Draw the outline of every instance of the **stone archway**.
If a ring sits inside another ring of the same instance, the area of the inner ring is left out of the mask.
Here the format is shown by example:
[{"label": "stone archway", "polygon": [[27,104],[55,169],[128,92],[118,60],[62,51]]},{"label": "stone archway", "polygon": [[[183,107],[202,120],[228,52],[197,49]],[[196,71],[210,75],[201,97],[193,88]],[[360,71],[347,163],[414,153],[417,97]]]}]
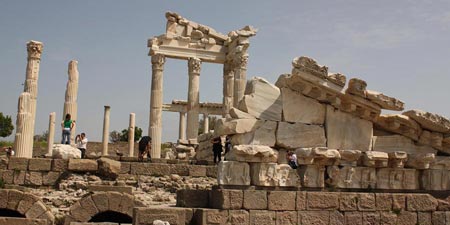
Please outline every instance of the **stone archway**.
[{"label": "stone archway", "polygon": [[44,219],[48,221],[48,224],[53,224],[55,219],[52,213],[38,197],[32,194],[27,193],[13,189],[0,189],[0,210],[2,210],[6,213],[11,212],[13,217],[25,218],[32,219]]},{"label": "stone archway", "polygon": [[[111,213],[111,215],[115,213],[124,215],[132,218],[133,214],[133,208],[143,206],[143,203],[135,199],[132,195],[124,193],[114,192],[95,192],[97,193],[90,194],[82,198],[78,202],[71,206],[69,213],[65,219],[65,225],[70,225],[71,222],[89,222],[94,218],[98,218],[98,215]],[[108,222],[114,222],[113,220]]]}]

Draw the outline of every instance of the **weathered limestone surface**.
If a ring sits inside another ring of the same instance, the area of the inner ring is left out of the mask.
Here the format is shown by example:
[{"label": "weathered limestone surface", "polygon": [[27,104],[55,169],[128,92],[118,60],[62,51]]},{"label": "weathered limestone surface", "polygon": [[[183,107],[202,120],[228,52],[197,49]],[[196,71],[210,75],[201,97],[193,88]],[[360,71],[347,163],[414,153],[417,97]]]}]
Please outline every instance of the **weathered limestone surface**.
[{"label": "weathered limestone surface", "polygon": [[293,124],[285,122],[279,122],[277,131],[276,135],[277,141],[276,145],[281,147],[293,149],[303,147],[325,147],[326,143],[325,132],[323,127],[316,125],[310,125],[299,123],[295,123]]},{"label": "weathered limestone surface", "polygon": [[449,190],[450,186],[450,171],[445,169],[436,169],[438,170],[432,169],[428,169],[430,170],[424,170],[422,175],[421,177],[422,185],[423,189],[428,190],[437,190],[435,191]]},{"label": "weathered limestone surface", "polygon": [[355,117],[347,113],[336,110],[332,106],[327,106],[326,120],[325,122],[327,137],[327,142],[328,148],[335,149],[344,149],[351,150],[370,151],[371,149],[371,141],[373,133],[373,126],[372,122]]},{"label": "weathered limestone surface", "polygon": [[98,160],[98,172],[101,176],[112,179],[116,179],[118,177],[121,170],[121,163],[118,161],[117,161],[103,157]]},{"label": "weathered limestone surface", "polygon": [[248,163],[239,162],[233,161],[221,161],[218,165],[218,184],[221,185],[250,185],[250,168]]},{"label": "weathered limestone surface", "polygon": [[308,165],[304,166],[301,166],[298,171],[299,171],[300,179],[302,188],[303,187],[324,187],[325,184],[324,179],[325,167],[316,165]]},{"label": "weathered limestone surface", "polygon": [[16,123],[16,131],[14,143],[14,148],[17,157],[24,157],[31,158],[32,154],[33,142],[33,138],[32,136],[34,132],[33,129],[34,129],[33,122],[31,107],[31,95],[27,92],[23,92],[20,96],[18,102],[18,107]]},{"label": "weathered limestone surface", "polygon": [[81,158],[81,151],[78,149],[69,145],[58,144],[54,144],[53,147],[52,153],[52,157],[55,159],[73,159],[71,158],[77,159]]},{"label": "weathered limestone surface", "polygon": [[231,151],[226,155],[227,160],[246,162],[277,162],[278,160],[278,151],[267,146],[259,145],[235,145]]},{"label": "weathered limestone surface", "polygon": [[282,99],[283,111],[283,120],[289,122],[299,122],[309,124],[324,124],[325,116],[325,105],[321,104],[317,100],[307,97],[302,94],[292,90],[288,88],[281,88]]},{"label": "weathered limestone surface", "polygon": [[256,117],[240,110],[236,108],[232,107],[229,112],[229,116],[230,114],[231,118],[240,119],[255,119]]},{"label": "weathered limestone surface", "polygon": [[317,147],[313,148],[300,148],[296,149],[297,160],[299,165],[316,165],[323,166],[336,165],[338,164],[341,157],[339,151],[334,149],[329,149],[322,147]]},{"label": "weathered limestone surface", "polygon": [[285,187],[299,187],[300,183],[299,177],[295,170],[294,170],[288,165],[279,165],[275,163],[251,163],[251,181],[252,185],[261,186],[270,186],[274,187],[278,186]]},{"label": "weathered limestone surface", "polygon": [[366,90],[366,97],[372,102],[378,105],[383,109],[398,111],[402,111],[404,108],[404,103],[401,101],[395,98],[387,96],[382,93],[370,90]]},{"label": "weathered limestone surface", "polygon": [[353,78],[349,80],[348,87],[345,92],[348,94],[351,94],[365,98],[366,98],[366,91],[367,83],[363,80],[357,78]]},{"label": "weathered limestone surface", "polygon": [[339,164],[343,166],[356,166],[359,159],[360,159],[361,155],[362,152],[359,150],[339,150],[339,151],[341,158]]},{"label": "weathered limestone surface", "polygon": [[446,170],[450,170],[450,157],[446,156],[436,156],[434,161],[430,163],[430,169],[437,169]]},{"label": "weathered limestone surface", "polygon": [[408,169],[386,168],[381,168],[377,170],[377,189],[396,189],[413,190],[419,188],[419,182],[417,174],[415,169]]},{"label": "weathered limestone surface", "polygon": [[[68,81],[66,86],[65,99],[63,111],[63,121],[64,119],[66,114],[70,114],[73,121],[77,121],[77,103],[78,87],[79,73],[77,68],[78,62],[74,60],[69,61],[68,70]],[[75,143],[74,138],[75,140],[76,130],[76,122],[75,125],[71,131],[71,143]]]},{"label": "weathered limestone surface", "polygon": [[411,118],[420,124],[423,128],[433,131],[445,133],[450,133],[450,120],[444,117],[434,113],[426,112],[419,110],[410,110],[405,112],[402,114]]},{"label": "weathered limestone surface", "polygon": [[218,119],[215,125],[215,135],[219,136],[223,135],[236,134],[241,134],[250,132],[260,127],[264,122],[265,121],[254,119],[232,119],[220,118],[222,119]]},{"label": "weathered limestone surface", "polygon": [[422,131],[422,130],[419,124],[408,116],[397,114],[393,115],[380,115],[375,123],[375,127],[394,133],[403,135],[404,136],[408,137],[416,141],[419,139],[419,136]]},{"label": "weathered limestone surface", "polygon": [[277,122],[273,121],[264,121],[262,125],[261,125],[256,129],[250,132],[239,134],[233,135],[231,140],[233,145],[264,145],[274,147],[276,142],[276,134],[275,134],[277,127]]},{"label": "weathered limestone surface", "polygon": [[281,121],[282,111],[283,108],[282,103],[280,89],[277,87],[271,84],[266,80],[255,76],[252,80],[248,81],[246,89],[246,94],[239,104],[239,109],[256,117],[260,119],[276,121]]},{"label": "weathered limestone surface", "polygon": [[417,154],[414,154],[408,155],[408,159],[406,163],[406,167],[418,169],[427,169],[430,167],[430,163],[432,163],[435,159],[435,154],[431,153],[421,153]]},{"label": "weathered limestone surface", "polygon": [[151,153],[151,158],[161,158],[161,144],[162,122],[162,113],[163,91],[163,73],[165,60],[165,56],[160,54],[156,54],[151,56],[152,72],[152,80],[150,102],[150,119],[148,133],[152,138]]},{"label": "weathered limestone surface", "polygon": [[423,130],[419,138],[418,143],[422,145],[426,145],[442,151],[443,149],[443,143],[444,135],[441,133],[435,132],[431,132],[427,130]]},{"label": "weathered limestone surface", "polygon": [[393,152],[400,151],[404,151],[409,154],[413,154],[428,153],[436,154],[436,150],[428,146],[421,146],[415,145],[413,141],[406,137],[399,135],[390,135],[388,136],[374,136],[372,139],[372,147],[373,151]]},{"label": "weathered limestone surface", "polygon": [[376,169],[368,167],[357,167],[345,166],[341,168],[336,166],[331,166],[327,168],[327,173],[329,178],[326,182],[332,186],[340,188],[357,188],[355,189],[375,188],[377,180],[376,173]]},{"label": "weathered limestone surface", "polygon": [[362,159],[363,159],[363,165],[369,167],[373,167],[377,168],[388,167],[388,160],[389,158],[388,153],[379,151],[366,151],[368,152],[364,152]]},{"label": "weathered limestone surface", "polygon": [[407,153],[403,151],[394,151],[396,152],[392,152],[388,153],[389,159],[388,166],[391,168],[403,168],[408,158],[408,157]]}]

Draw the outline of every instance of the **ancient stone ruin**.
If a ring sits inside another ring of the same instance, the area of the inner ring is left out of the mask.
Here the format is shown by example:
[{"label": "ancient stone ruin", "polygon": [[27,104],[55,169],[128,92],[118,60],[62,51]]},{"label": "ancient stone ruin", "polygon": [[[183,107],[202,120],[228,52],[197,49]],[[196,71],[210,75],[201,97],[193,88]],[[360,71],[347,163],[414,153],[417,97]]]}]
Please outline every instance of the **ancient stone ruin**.
[{"label": "ancient stone ruin", "polygon": [[[151,162],[138,162],[133,140],[121,148],[122,155],[109,154],[108,134],[110,106],[105,106],[102,144],[99,150],[102,157],[90,155],[88,159],[78,159],[77,152],[70,146],[53,145],[53,158],[33,158],[29,137],[34,121],[36,95],[26,88],[19,98],[18,123],[15,146],[18,156],[0,160],[0,176],[4,189],[0,189],[0,224],[54,224],[81,225],[101,223],[144,225],[150,224],[197,225],[239,224],[244,225],[375,224],[379,225],[392,224],[450,224],[450,120],[440,115],[419,110],[405,110],[406,104],[402,101],[379,92],[367,89],[370,85],[358,78],[347,79],[342,73],[328,73],[328,67],[320,65],[313,59],[305,56],[293,58],[291,74],[281,74],[274,85],[260,77],[246,79],[249,39],[257,33],[250,25],[224,36],[211,28],[188,20],[175,13],[167,12],[166,34],[149,39],[152,68],[151,101],[149,135],[153,137]],[[163,67],[167,57],[188,60],[189,88],[187,101],[174,100],[171,104],[162,104]],[[223,63],[223,103],[199,103],[199,79],[202,63]],[[173,157],[161,157],[161,111],[180,112],[179,138]],[[230,137],[232,148],[217,165],[212,163],[212,139]],[[75,78],[78,74],[75,61],[70,63],[65,106],[76,110]],[[40,52],[29,57],[29,63],[39,63],[42,44],[30,42],[27,49]],[[208,126],[208,115],[222,115],[211,132]],[[204,134],[197,136],[199,113],[205,116]],[[287,155],[291,153],[296,153],[298,168],[294,169],[288,164]],[[129,132],[135,128],[135,113],[130,113]],[[55,114],[50,113],[49,130],[54,132]],[[400,112],[397,114],[382,114],[382,109]]]}]

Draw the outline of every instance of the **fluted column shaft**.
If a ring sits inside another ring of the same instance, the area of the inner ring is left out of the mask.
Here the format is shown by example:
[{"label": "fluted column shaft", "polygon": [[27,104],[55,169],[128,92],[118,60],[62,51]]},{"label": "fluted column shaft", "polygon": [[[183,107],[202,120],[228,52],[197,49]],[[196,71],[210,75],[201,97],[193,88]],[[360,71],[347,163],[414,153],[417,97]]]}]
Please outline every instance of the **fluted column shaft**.
[{"label": "fluted column shaft", "polygon": [[234,71],[233,71],[231,62],[227,61],[226,63],[225,61],[223,72],[224,72],[223,77],[223,117],[229,117],[229,112],[234,103],[233,99],[234,93]]},{"label": "fluted column shaft", "polygon": [[55,118],[56,114],[57,113],[53,112],[49,114],[49,125],[48,129],[47,146],[47,155],[50,156],[52,155],[52,151],[54,142],[55,130]]},{"label": "fluted column shaft", "polygon": [[199,106],[200,108],[199,99],[199,79],[201,68],[201,61],[196,58],[189,58],[188,62],[189,76],[188,96],[187,115],[187,139],[193,139],[197,138],[198,134],[199,118]]},{"label": "fluted column shaft", "polygon": [[32,158],[33,138],[33,134],[32,130],[33,124],[31,113],[31,97],[30,93],[26,92],[22,92],[19,98],[18,103],[18,110],[16,122],[16,131],[14,145],[14,149],[16,152],[16,157]]},{"label": "fluted column shaft", "polygon": [[130,113],[129,123],[128,134],[128,143],[129,155],[131,158],[134,154],[134,147],[135,129],[135,113]]},{"label": "fluted column shaft", "polygon": [[185,140],[186,138],[186,113],[184,112],[180,112],[179,115],[180,115],[179,122],[179,139],[181,140]]},{"label": "fluted column shaft", "polygon": [[234,60],[235,67],[234,74],[234,97],[233,95],[234,104],[233,102],[234,107],[238,107],[240,100],[244,97],[246,85],[247,64],[248,60],[248,55],[244,53],[241,54],[243,55],[238,55]]},{"label": "fluted column shaft", "polygon": [[103,156],[107,156],[108,154],[108,142],[109,134],[110,116],[110,106],[104,106],[104,117],[103,128],[102,147],[102,154]]},{"label": "fluted column shaft", "polygon": [[151,154],[152,158],[161,158],[161,151],[162,117],[162,112],[163,90],[163,72],[165,60],[165,56],[158,54],[151,56],[152,70],[151,97],[150,95],[150,116],[149,129],[148,134],[152,137]]},{"label": "fluted column shaft", "polygon": [[[66,86],[65,99],[63,113],[63,121],[65,118],[66,114],[70,114],[71,116],[71,120],[76,121],[77,119],[77,105],[78,85],[79,73],[77,68],[78,62],[74,60],[73,60],[69,62],[68,69],[68,81]],[[76,130],[76,123],[74,123],[74,126],[71,131],[71,142],[74,146],[75,143],[74,138],[75,140]]]}]

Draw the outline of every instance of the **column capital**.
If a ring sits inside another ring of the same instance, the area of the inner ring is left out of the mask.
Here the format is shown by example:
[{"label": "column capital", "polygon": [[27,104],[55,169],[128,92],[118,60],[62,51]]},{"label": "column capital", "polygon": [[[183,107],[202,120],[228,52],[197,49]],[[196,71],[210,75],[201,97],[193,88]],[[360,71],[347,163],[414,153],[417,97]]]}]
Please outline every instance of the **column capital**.
[{"label": "column capital", "polygon": [[43,49],[43,43],[36,41],[31,40],[31,41],[28,42],[27,45],[28,58],[31,59],[39,59],[41,58],[41,54]]},{"label": "column capital", "polygon": [[235,63],[236,67],[243,69],[246,69],[247,68],[248,58],[249,57],[248,54],[240,54],[242,55],[237,55],[234,60],[234,65]]},{"label": "column capital", "polygon": [[201,60],[197,58],[189,58],[188,61],[189,74],[193,73],[194,74],[200,74],[201,68]]},{"label": "column capital", "polygon": [[156,54],[151,56],[151,62],[154,69],[162,70],[165,62],[165,56],[161,54]]}]

